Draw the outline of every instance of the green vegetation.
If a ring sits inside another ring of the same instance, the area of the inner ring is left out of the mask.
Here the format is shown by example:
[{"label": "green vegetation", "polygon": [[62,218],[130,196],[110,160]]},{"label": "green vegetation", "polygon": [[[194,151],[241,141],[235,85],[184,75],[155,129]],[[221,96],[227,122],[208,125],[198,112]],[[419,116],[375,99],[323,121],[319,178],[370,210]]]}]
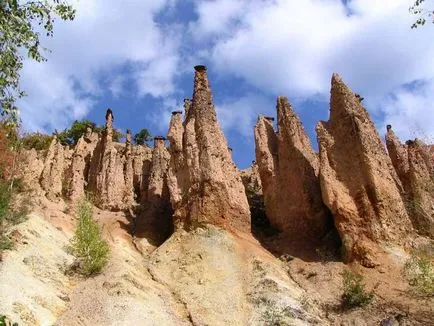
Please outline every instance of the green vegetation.
[{"label": "green vegetation", "polygon": [[347,270],[345,270],[342,275],[343,277],[343,282],[344,292],[341,298],[341,303],[343,308],[348,309],[358,307],[363,307],[367,305],[372,302],[374,296],[373,292],[367,293],[365,289],[365,285],[362,276],[358,274],[353,273]]},{"label": "green vegetation", "polygon": [[[62,131],[58,134],[58,138],[62,145],[75,145],[82,136],[86,134],[88,128],[97,133],[101,134],[104,130],[105,127],[97,126],[94,122],[85,119],[80,121],[76,120],[72,123],[71,127]],[[113,131],[113,141],[119,142],[123,135],[119,130],[115,129]]]},{"label": "green vegetation", "polygon": [[410,257],[405,264],[403,272],[410,285],[415,287],[418,293],[423,296],[434,296],[434,275],[433,248],[428,246],[424,246],[412,252]]},{"label": "green vegetation", "polygon": [[80,263],[79,272],[87,276],[91,276],[100,272],[107,262],[108,259],[109,249],[108,245],[102,238],[100,230],[96,222],[92,218],[92,206],[88,201],[84,200],[78,204],[78,225],[75,234],[70,243],[70,248],[73,255],[75,255]]},{"label": "green vegetation", "polygon": [[30,133],[24,134],[24,135],[21,140],[22,142],[22,146],[26,149],[31,149],[33,148],[37,150],[47,150],[49,147],[53,138],[54,137],[38,132],[33,132],[35,133]]},{"label": "green vegetation", "polygon": [[150,141],[152,137],[148,130],[146,129],[141,129],[136,135],[135,133],[134,140],[135,144],[139,145],[143,145],[148,141]]},{"label": "green vegetation", "polygon": [[13,196],[13,194],[17,192],[22,191],[22,187],[21,182],[18,181],[14,183],[16,185],[10,190],[10,183],[4,180],[0,180],[0,251],[10,249],[12,249],[12,243],[7,234],[7,230],[13,225],[19,224],[25,220],[28,213],[27,203],[22,203],[18,209],[12,209],[11,205]]},{"label": "green vegetation", "polygon": [[5,117],[9,118],[10,122],[14,124],[18,124],[18,108],[14,102],[26,94],[19,88],[20,72],[23,67],[23,58],[22,54],[26,53],[29,58],[40,62],[46,60],[42,52],[47,49],[42,47],[40,38],[41,32],[49,37],[53,36],[54,24],[55,18],[59,17],[63,20],[73,20],[75,16],[75,10],[63,0],[45,0],[33,1],[3,0],[0,3],[0,114]]},{"label": "green vegetation", "polygon": [[434,23],[434,6],[430,8],[426,8],[425,5],[425,0],[416,0],[413,4],[409,9],[410,13],[414,14],[414,15],[418,16],[418,18],[415,23],[412,24],[411,28],[417,28],[420,26],[424,26],[427,21],[427,19]]}]

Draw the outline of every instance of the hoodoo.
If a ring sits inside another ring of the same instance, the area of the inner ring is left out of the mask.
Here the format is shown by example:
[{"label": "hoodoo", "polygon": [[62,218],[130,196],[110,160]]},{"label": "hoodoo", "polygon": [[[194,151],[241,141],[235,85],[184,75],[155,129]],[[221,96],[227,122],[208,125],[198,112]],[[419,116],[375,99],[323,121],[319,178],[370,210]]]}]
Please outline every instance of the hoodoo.
[{"label": "hoodoo", "polygon": [[320,154],[320,180],[323,200],[333,214],[336,227],[341,237],[346,261],[359,260],[364,266],[374,266],[378,263],[375,256],[379,251],[382,242],[390,242],[397,243],[405,241],[405,237],[411,226],[400,192],[402,188],[399,180],[379,135],[366,110],[355,95],[344,83],[338,75],[334,74],[332,78],[330,109],[330,117],[328,122],[320,122],[317,126],[317,131]]},{"label": "hoodoo", "polygon": [[274,132],[273,123],[274,119],[270,117],[259,117],[255,130],[256,157],[263,188],[266,213],[271,223],[280,230],[285,231],[297,237],[306,235],[318,238],[324,235],[330,226],[330,217],[328,211],[322,201],[318,177],[319,167],[317,154],[313,151],[310,141],[299,119],[290,105],[286,97],[277,97],[278,132]]},{"label": "hoodoo", "polygon": [[184,123],[180,125],[180,115],[177,113],[173,115],[169,134],[171,153],[179,153],[172,156],[169,186],[173,203],[175,223],[179,226],[189,228],[204,224],[212,224],[245,232],[250,232],[250,215],[248,203],[240,176],[232,160],[226,140],[217,120],[205,66],[195,66],[194,92],[191,106],[189,101],[185,101],[186,115]]},{"label": "hoodoo", "polygon": [[434,238],[434,207],[432,203],[434,202],[434,162],[433,157],[428,146],[418,139],[402,144],[394,133],[390,124],[387,128],[386,141],[388,152],[397,173],[404,187],[404,196],[409,215],[415,228],[420,234],[429,236]]}]

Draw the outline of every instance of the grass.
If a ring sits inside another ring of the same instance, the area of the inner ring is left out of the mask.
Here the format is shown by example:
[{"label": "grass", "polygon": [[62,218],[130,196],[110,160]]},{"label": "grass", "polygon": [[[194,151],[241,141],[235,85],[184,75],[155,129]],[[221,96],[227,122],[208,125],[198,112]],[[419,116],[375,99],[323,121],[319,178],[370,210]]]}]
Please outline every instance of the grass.
[{"label": "grass", "polygon": [[70,240],[70,250],[74,256],[76,256],[79,262],[79,272],[87,277],[99,273],[108,261],[109,248],[107,243],[102,239],[101,232],[97,224],[92,217],[92,206],[88,201],[84,200],[79,203],[77,212],[78,222],[74,237]]},{"label": "grass", "polygon": [[404,266],[403,273],[409,284],[415,288],[418,294],[423,296],[430,297],[434,296],[434,266],[433,259],[432,248],[425,246],[411,252],[411,256],[406,262]]},{"label": "grass", "polygon": [[367,305],[373,301],[374,297],[373,291],[368,293],[365,289],[365,286],[363,278],[361,275],[353,273],[348,270],[344,270],[343,275],[343,283],[344,291],[341,298],[341,304],[344,309],[349,309],[359,307],[363,307]]}]

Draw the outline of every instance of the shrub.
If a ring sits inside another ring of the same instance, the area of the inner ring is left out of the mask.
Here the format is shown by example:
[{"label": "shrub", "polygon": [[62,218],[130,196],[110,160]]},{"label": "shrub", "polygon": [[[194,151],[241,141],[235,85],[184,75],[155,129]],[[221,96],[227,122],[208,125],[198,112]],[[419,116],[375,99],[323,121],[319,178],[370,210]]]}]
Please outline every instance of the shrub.
[{"label": "shrub", "polygon": [[342,307],[347,309],[357,307],[362,307],[368,304],[373,301],[374,296],[373,292],[367,293],[365,289],[365,285],[362,276],[358,274],[353,273],[347,270],[345,270],[342,275],[343,277],[343,282],[344,292],[341,298]]},{"label": "shrub", "polygon": [[[78,141],[82,136],[86,134],[88,128],[95,132],[100,134],[103,132],[105,127],[98,126],[93,122],[89,120],[80,120],[82,121],[75,120],[69,129],[66,129],[57,134],[59,140],[62,145],[76,145]],[[113,141],[118,142],[124,136],[118,129],[113,129]]]},{"label": "shrub", "polygon": [[135,144],[140,145],[144,145],[146,142],[151,140],[151,135],[147,129],[141,129],[136,135],[135,133],[134,140]]},{"label": "shrub", "polygon": [[22,146],[27,149],[43,150],[47,150],[49,147],[53,138],[53,136],[37,132],[33,132],[35,133],[25,133],[21,140],[22,142]]},{"label": "shrub", "polygon": [[421,248],[412,252],[410,257],[405,264],[403,272],[410,285],[415,287],[419,293],[424,296],[434,296],[434,264],[432,260],[432,253],[430,253],[430,248],[426,247],[427,248]]},{"label": "shrub", "polygon": [[78,225],[75,234],[70,243],[70,247],[72,254],[76,256],[80,262],[79,271],[83,274],[87,276],[99,273],[105,265],[108,259],[109,248],[107,243],[102,238],[100,230],[96,222],[92,218],[92,206],[88,201],[84,200],[78,204]]}]

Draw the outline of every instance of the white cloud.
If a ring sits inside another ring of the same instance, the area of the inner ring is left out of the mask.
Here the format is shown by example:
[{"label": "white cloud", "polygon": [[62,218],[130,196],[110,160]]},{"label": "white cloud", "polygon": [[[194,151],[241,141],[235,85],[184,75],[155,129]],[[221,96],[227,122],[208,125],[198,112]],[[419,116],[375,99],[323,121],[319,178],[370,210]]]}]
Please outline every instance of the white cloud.
[{"label": "white cloud", "polygon": [[240,17],[250,1],[236,0],[219,0],[217,1],[201,0],[196,3],[196,9],[198,17],[198,20],[190,24],[190,31],[195,39],[203,39],[207,37],[214,36],[220,37],[229,33],[231,28]]},{"label": "white cloud", "polygon": [[382,102],[381,109],[385,116],[384,123],[382,127],[383,133],[386,129],[384,125],[391,124],[395,132],[401,137],[401,141],[416,138],[420,138],[427,142],[434,143],[434,92],[434,78],[426,82],[408,87],[401,87],[394,92],[393,95],[388,97]]},{"label": "white cloud", "polygon": [[216,105],[217,116],[222,128],[223,128],[227,134],[230,130],[235,130],[242,136],[253,141],[253,127],[259,114],[268,115],[275,115],[275,104],[271,102],[266,98],[257,94],[247,94],[240,98],[236,99],[230,99]]},{"label": "white cloud", "polygon": [[178,63],[178,40],[156,23],[155,15],[175,2],[168,0],[143,1],[139,0],[122,1],[112,0],[86,0],[73,3],[77,10],[76,20],[69,22],[57,21],[54,38],[45,40],[43,44],[53,51],[47,54],[48,62],[38,65],[26,59],[22,75],[22,88],[30,95],[19,101],[22,112],[24,127],[30,129],[45,129],[58,128],[68,123],[73,118],[81,118],[91,110],[95,97],[100,96],[105,90],[100,78],[101,74],[110,75],[112,71],[117,72],[107,87],[116,98],[122,92],[125,78],[120,72],[122,65],[134,65],[133,79],[139,96],[150,95],[156,97],[169,95],[174,89],[174,80]]},{"label": "white cloud", "polygon": [[[404,113],[392,115],[382,107],[388,97],[395,92],[399,100],[387,103],[399,106],[412,105],[412,101],[404,100],[405,94],[414,96],[417,103],[424,103],[426,112],[434,113],[434,101],[429,101],[428,92],[411,93],[402,91],[402,86],[417,81],[426,82],[434,78],[434,43],[432,39],[433,26],[428,26],[414,31],[410,27],[415,18],[408,11],[411,0],[355,0],[349,1],[346,8],[339,0],[308,0],[300,1],[278,0],[271,1],[257,0],[243,0],[244,7],[238,1],[236,6],[244,8],[241,16],[235,9],[226,16],[237,18],[237,24],[229,25],[231,31],[213,39],[212,62],[220,73],[240,77],[255,87],[262,89],[265,94],[286,95],[293,99],[321,96],[324,100],[328,100],[330,77],[333,72],[339,72],[353,90],[363,95],[370,105],[369,109],[375,114],[383,113],[387,119],[401,119],[399,124],[403,124],[410,119],[420,124],[422,129],[433,128],[432,120],[421,118],[427,116],[417,109],[408,107]],[[207,10],[208,2],[202,1],[197,4],[199,14],[205,12],[204,16],[198,18],[198,25],[209,31],[225,31],[227,24],[218,27],[212,20],[207,26],[210,15]],[[223,0],[212,1],[212,11],[218,13],[227,13],[227,2]]]}]

